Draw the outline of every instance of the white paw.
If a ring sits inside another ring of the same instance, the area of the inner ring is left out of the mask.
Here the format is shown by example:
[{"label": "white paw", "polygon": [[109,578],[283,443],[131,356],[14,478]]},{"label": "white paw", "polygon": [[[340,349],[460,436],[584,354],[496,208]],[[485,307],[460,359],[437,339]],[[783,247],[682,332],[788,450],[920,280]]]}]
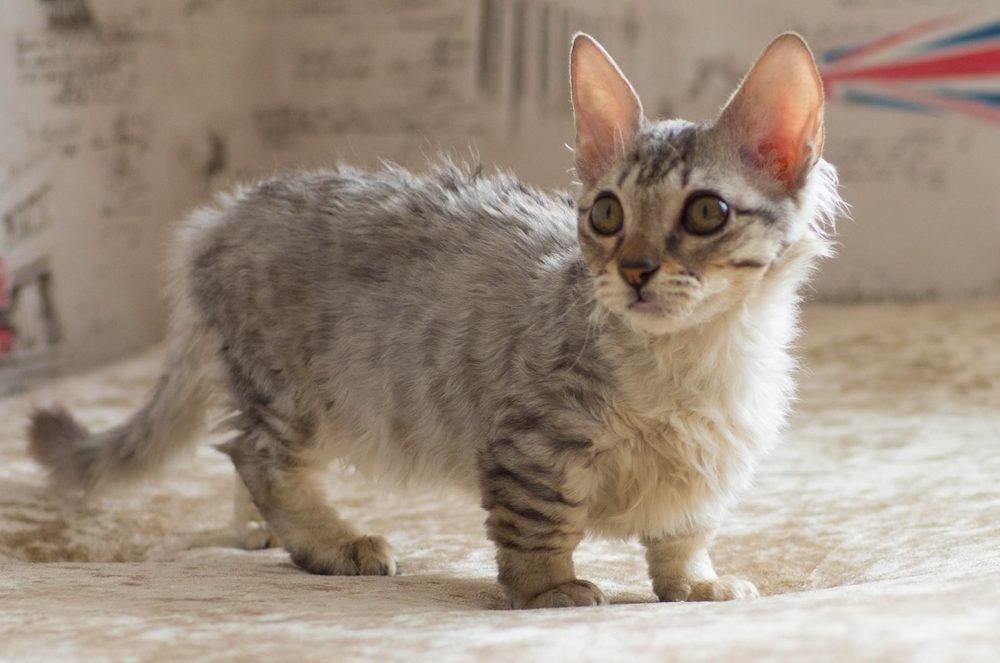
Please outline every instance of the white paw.
[{"label": "white paw", "polygon": [[241,527],[237,524],[237,541],[239,546],[247,550],[258,550],[275,547],[280,547],[280,544],[270,531],[266,524],[260,521],[251,521],[244,522]]},{"label": "white paw", "polygon": [[677,578],[654,580],[654,590],[661,601],[673,602],[678,601],[723,601],[759,598],[759,593],[754,584],[747,580],[734,576],[723,576],[713,580],[705,580],[693,581],[682,578]]}]

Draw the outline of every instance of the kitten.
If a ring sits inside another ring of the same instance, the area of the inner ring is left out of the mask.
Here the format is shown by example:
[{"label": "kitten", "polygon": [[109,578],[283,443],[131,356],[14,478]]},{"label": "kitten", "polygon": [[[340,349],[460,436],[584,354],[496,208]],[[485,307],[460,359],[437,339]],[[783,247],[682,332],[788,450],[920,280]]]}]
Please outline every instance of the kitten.
[{"label": "kitten", "polygon": [[397,565],[384,538],[362,534],[324,502],[313,473],[332,457],[394,480],[448,481],[480,492],[488,536],[495,544],[500,583],[515,608],[604,605],[601,589],[574,574],[573,551],[585,534],[639,538],[645,546],[654,591],[661,600],[723,600],[757,596],[753,583],[733,576],[716,576],[707,551],[714,532],[783,426],[793,389],[789,344],[796,333],[798,289],[830,246],[823,233],[840,206],[833,167],[821,160],[823,89],[811,53],[799,36],[784,33],[768,46],[714,124],[647,120],[634,90],[600,44],[580,33],[572,44],[571,74],[579,197],[542,193],[504,175],[488,177],[447,164],[424,176],[391,167],[369,173],[346,168],[278,177],[241,191],[193,214],[179,232],[172,268],[173,312],[166,369],[149,402],[124,425],[102,433],[90,434],[62,410],[36,412],[30,427],[31,452],[50,470],[56,486],[90,490],[155,469],[196,437],[217,382],[229,392],[235,437],[224,445],[261,515],[297,565],[312,573],[392,575]]}]

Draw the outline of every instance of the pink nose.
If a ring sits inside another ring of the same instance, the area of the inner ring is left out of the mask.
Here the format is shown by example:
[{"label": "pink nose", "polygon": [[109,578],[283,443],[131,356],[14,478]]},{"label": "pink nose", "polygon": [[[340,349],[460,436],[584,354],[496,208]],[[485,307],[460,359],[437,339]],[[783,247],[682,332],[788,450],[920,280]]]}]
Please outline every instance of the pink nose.
[{"label": "pink nose", "polygon": [[635,288],[640,288],[646,284],[659,268],[659,264],[649,259],[637,260],[622,261],[618,263],[618,270],[624,280]]}]

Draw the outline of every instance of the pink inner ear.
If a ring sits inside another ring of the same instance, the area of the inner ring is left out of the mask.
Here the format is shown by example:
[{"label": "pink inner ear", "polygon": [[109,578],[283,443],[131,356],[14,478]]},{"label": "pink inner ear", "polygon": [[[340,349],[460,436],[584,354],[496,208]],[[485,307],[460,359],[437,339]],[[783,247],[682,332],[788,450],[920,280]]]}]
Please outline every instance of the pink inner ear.
[{"label": "pink inner ear", "polygon": [[732,138],[738,142],[740,156],[744,162],[790,189],[798,185],[820,154],[823,138],[822,121],[823,95],[820,79],[809,51],[801,39],[792,35],[783,35],[772,42],[755,64],[719,121],[730,128]]},{"label": "pink inner ear", "polygon": [[610,165],[614,159],[618,139],[612,127],[603,121],[601,117],[585,111],[578,111],[577,116],[577,121],[581,129],[578,133],[578,158],[592,165],[593,170],[602,170]]},{"label": "pink inner ear", "polygon": [[638,126],[641,115],[641,106],[635,92],[614,63],[598,44],[588,37],[580,34],[574,41],[571,72],[572,96],[576,127],[576,152],[577,172],[586,184],[591,184],[600,178],[617,157]]},{"label": "pink inner ear", "polygon": [[770,175],[784,184],[788,188],[792,187],[803,165],[802,161],[808,157],[805,150],[808,132],[807,128],[814,123],[815,118],[808,118],[803,122],[801,110],[792,108],[793,102],[786,100],[774,104],[772,117],[766,119],[770,126],[764,131],[756,147],[757,167],[762,168]]}]

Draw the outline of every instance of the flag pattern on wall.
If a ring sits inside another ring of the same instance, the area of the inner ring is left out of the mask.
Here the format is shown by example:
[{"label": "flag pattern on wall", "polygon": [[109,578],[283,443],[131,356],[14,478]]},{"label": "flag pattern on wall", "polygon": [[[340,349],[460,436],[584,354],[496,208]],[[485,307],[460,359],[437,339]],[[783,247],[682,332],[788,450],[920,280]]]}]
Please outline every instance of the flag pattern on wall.
[{"label": "flag pattern on wall", "polygon": [[862,44],[828,51],[819,56],[827,96],[832,99],[892,109],[934,114],[957,113],[1000,125],[1000,18],[971,22],[967,16],[953,15],[920,23],[898,32],[891,33]]}]

